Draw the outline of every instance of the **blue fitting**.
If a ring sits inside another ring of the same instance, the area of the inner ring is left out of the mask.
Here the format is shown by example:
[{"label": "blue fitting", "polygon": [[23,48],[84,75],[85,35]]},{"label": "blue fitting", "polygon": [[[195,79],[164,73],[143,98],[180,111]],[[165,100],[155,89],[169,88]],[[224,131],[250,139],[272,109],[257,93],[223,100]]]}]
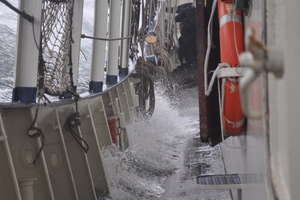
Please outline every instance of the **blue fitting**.
[{"label": "blue fitting", "polygon": [[98,93],[102,92],[103,88],[103,83],[102,81],[98,82],[94,81],[90,81],[89,86],[89,92],[92,93]]},{"label": "blue fitting", "polygon": [[12,102],[32,103],[36,103],[36,98],[37,88],[35,87],[17,87],[13,89],[12,96]]}]

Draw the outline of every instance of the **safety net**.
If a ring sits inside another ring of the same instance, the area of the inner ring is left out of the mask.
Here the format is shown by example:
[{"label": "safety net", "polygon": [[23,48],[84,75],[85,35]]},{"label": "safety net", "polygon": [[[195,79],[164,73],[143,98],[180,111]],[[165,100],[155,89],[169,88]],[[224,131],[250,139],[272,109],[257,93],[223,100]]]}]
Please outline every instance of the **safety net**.
[{"label": "safety net", "polygon": [[73,88],[72,59],[72,23],[74,0],[43,0],[42,4],[42,8],[41,31],[39,68],[38,86],[39,90],[49,95],[54,96],[62,95],[68,92],[72,92]]}]

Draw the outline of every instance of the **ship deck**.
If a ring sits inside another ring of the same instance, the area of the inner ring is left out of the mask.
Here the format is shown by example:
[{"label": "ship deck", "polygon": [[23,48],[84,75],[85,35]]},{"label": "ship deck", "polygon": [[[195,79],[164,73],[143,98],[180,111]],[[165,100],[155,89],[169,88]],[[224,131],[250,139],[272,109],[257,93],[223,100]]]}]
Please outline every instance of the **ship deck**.
[{"label": "ship deck", "polygon": [[[162,199],[187,199],[194,200],[204,199],[215,199],[232,200],[230,190],[201,190],[196,180],[197,176],[211,174],[225,174],[224,165],[220,146],[211,147],[206,143],[201,143],[200,139],[199,118],[199,109],[197,72],[198,68],[189,68],[179,69],[179,71],[175,72],[174,79],[178,90],[175,89],[176,108],[180,116],[190,118],[190,126],[187,130],[191,130],[192,126],[192,132],[178,148],[178,150],[182,152],[180,157],[177,161],[178,170],[168,178],[166,180],[164,186],[165,191],[161,198]],[[189,133],[181,133],[185,135]]]}]

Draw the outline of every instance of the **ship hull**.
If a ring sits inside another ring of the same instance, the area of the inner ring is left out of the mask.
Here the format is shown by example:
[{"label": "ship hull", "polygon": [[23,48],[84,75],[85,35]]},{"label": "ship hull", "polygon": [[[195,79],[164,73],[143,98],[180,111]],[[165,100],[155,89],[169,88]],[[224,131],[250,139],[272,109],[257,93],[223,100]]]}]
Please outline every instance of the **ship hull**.
[{"label": "ship hull", "polygon": [[[299,173],[297,170],[300,161],[297,155],[300,150],[296,148],[300,139],[298,132],[299,128],[299,106],[294,99],[299,99],[300,92],[296,85],[299,78],[299,68],[295,66],[299,63],[299,57],[294,53],[299,51],[299,40],[295,40],[295,35],[299,35],[300,30],[296,23],[296,19],[299,19],[299,12],[292,8],[299,8],[299,2],[295,1],[283,2],[279,0],[273,1],[257,1],[253,0],[250,16],[244,16],[244,27],[245,31],[250,29],[254,31],[254,38],[257,44],[262,44],[269,51],[269,55],[273,48],[277,50],[276,56],[283,65],[284,74],[274,73],[272,67],[276,66],[276,63],[266,71],[261,72],[254,81],[250,84],[249,89],[248,101],[252,113],[260,113],[256,116],[247,115],[247,126],[243,134],[238,137],[229,137],[226,142],[221,144],[222,152],[227,173],[232,174],[236,173],[250,175],[249,179],[251,183],[242,187],[242,192],[239,194],[237,190],[232,190],[234,199],[277,199],[298,199],[300,194],[296,187],[300,184],[299,179]],[[270,54],[269,59],[267,62],[273,62]],[[245,34],[245,43],[247,43],[247,34]]]}]

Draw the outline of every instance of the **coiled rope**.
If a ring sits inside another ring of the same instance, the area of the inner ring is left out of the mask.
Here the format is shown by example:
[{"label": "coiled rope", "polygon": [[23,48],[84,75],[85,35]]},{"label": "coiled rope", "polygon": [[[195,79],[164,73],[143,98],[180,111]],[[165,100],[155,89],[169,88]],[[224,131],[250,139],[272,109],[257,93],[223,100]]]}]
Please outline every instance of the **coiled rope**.
[{"label": "coiled rope", "polygon": [[[147,12],[146,7],[147,9],[149,5],[149,1],[144,2],[143,0],[142,3],[142,30],[140,34],[138,34],[138,38],[142,52],[142,56],[138,57],[137,60],[135,67],[135,71],[141,76],[141,82],[138,89],[138,92],[140,104],[139,112],[147,119],[150,118],[153,114],[155,106],[155,98],[154,85],[154,81],[153,77],[149,71],[154,69],[154,65],[149,62],[145,61],[144,56],[145,31],[143,31],[143,28],[145,28],[146,22]],[[146,102],[148,98],[149,100],[149,107],[150,108],[146,109]],[[136,27],[137,29],[137,25],[136,23]],[[137,54],[136,52],[136,56],[137,58]]]},{"label": "coiled rope", "polygon": [[164,50],[162,50],[158,45],[156,48],[156,58],[157,56],[159,66],[157,66],[157,73],[163,76],[163,77],[167,77],[167,84],[166,81],[164,85],[167,85],[167,87],[169,90],[173,90],[173,84],[172,71],[171,62],[168,53]]},{"label": "coiled rope", "polygon": [[[151,0],[149,6],[149,1],[143,2],[142,3],[142,30],[138,36],[138,40],[140,44],[142,51],[142,56],[137,58],[137,62],[135,66],[135,71],[141,75],[141,82],[138,89],[138,93],[140,98],[140,113],[147,118],[151,117],[154,111],[155,105],[154,79],[154,77],[159,79],[163,81],[163,86],[166,86],[168,91],[173,91],[173,87],[172,70],[170,58],[168,52],[164,48],[164,44],[160,43],[156,46],[155,50],[155,54],[158,62],[158,66],[154,66],[152,63],[145,61],[144,56],[145,30],[143,31],[146,25],[147,11],[149,12],[148,15],[149,19],[148,24],[148,31],[153,31],[150,28],[150,17],[152,10],[151,5],[152,7]],[[172,38],[170,33],[172,32],[171,28],[171,24],[168,25],[169,29],[167,36],[168,37]],[[166,41],[171,41],[171,39],[165,39],[165,31],[161,31],[162,37]],[[149,99],[149,107],[147,110],[145,102]],[[162,3],[162,9],[164,12],[164,3]],[[168,6],[169,8],[171,5],[171,1],[169,1]],[[171,23],[170,16],[168,22]],[[169,46],[172,44],[168,44],[165,46]],[[175,7],[178,6],[176,2]],[[163,22],[164,25],[164,19]]]},{"label": "coiled rope", "polygon": [[[155,106],[155,101],[154,82],[153,77],[149,71],[153,71],[155,66],[151,63],[146,61],[141,57],[139,57],[135,66],[135,71],[141,75],[141,79],[142,79],[138,92],[140,98],[140,102],[142,102],[142,104],[140,104],[140,111],[143,116],[147,119],[151,117],[153,114]],[[145,100],[149,99],[149,107],[147,111],[146,109],[146,105],[142,105]]]}]

